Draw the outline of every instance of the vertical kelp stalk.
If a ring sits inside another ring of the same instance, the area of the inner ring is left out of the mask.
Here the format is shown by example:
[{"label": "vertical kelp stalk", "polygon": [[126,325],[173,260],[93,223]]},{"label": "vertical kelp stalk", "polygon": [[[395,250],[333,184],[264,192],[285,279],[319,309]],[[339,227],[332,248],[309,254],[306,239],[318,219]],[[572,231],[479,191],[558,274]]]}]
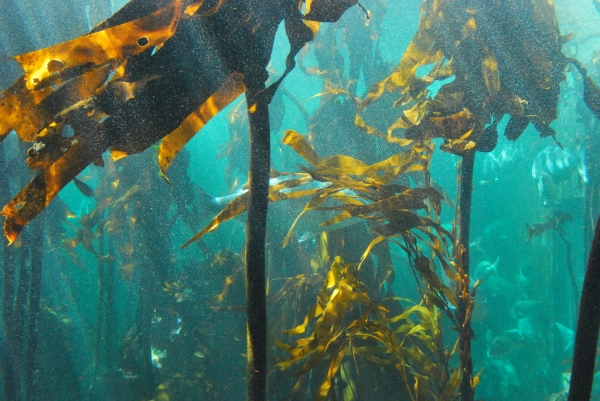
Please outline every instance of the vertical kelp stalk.
[{"label": "vertical kelp stalk", "polygon": [[8,400],[14,400],[18,399],[20,392],[19,380],[15,363],[16,358],[15,353],[16,352],[14,311],[15,301],[14,293],[15,289],[15,252],[16,248],[5,246],[3,258],[3,294],[4,298],[3,303],[3,321],[5,341],[5,346],[1,356],[3,372],[4,395],[3,399]]},{"label": "vertical kelp stalk", "polygon": [[94,365],[94,374],[92,384],[92,388],[90,392],[90,398],[94,398],[106,387],[106,383],[104,375],[105,370],[103,364],[104,363],[103,340],[105,340],[107,332],[106,323],[106,261],[102,256],[105,255],[105,245],[106,239],[103,235],[102,225],[100,223],[97,230],[98,238],[98,254],[97,258],[98,268],[98,289],[97,308],[96,325],[95,342]]},{"label": "vertical kelp stalk", "polygon": [[[3,317],[4,341],[5,345],[0,356],[3,370],[3,382],[4,388],[3,395],[5,400],[14,400],[18,399],[20,391],[18,377],[15,370],[15,337],[14,333],[15,325],[14,319],[15,297],[15,280],[16,276],[15,261],[15,255],[18,249],[14,247],[9,247],[5,245],[3,249]],[[0,168],[2,168],[2,174],[0,180],[0,193],[2,197],[1,202],[6,202],[10,193],[8,180],[9,176],[6,173],[5,143],[0,151]]]},{"label": "vertical kelp stalk", "polygon": [[471,206],[473,186],[473,173],[475,157],[475,150],[463,156],[462,161],[460,177],[459,210],[459,220],[458,222],[459,234],[458,242],[461,246],[455,256],[459,262],[459,271],[464,276],[460,280],[465,288],[459,289],[457,315],[457,319],[461,326],[459,332],[459,347],[462,378],[460,386],[461,401],[473,401],[474,397],[472,384],[473,376],[473,368],[471,350],[471,334],[470,317],[471,301],[469,291],[469,249],[470,227]]},{"label": "vertical kelp stalk", "polygon": [[[247,318],[247,401],[261,401],[265,399],[266,390],[267,340],[266,294],[265,275],[265,245],[270,165],[270,131],[268,107],[268,102],[263,101],[260,92],[265,89],[264,81],[258,79],[251,82],[246,82],[247,90],[246,94],[250,131],[250,159],[249,182],[250,198],[248,208],[246,235],[247,235],[245,255],[246,265]],[[263,74],[256,74],[252,79]]]},{"label": "vertical kelp stalk", "polygon": [[26,391],[28,401],[37,399],[35,392],[37,365],[37,355],[39,319],[41,304],[42,266],[43,238],[44,239],[43,221],[39,219],[31,225],[31,243],[29,244],[30,260],[30,283],[28,308],[27,347],[25,352],[26,368]]},{"label": "vertical kelp stalk", "polygon": [[27,263],[29,249],[31,245],[31,240],[30,229],[20,235],[23,243],[20,249],[20,253],[17,282],[16,296],[14,314],[14,336],[12,345],[15,357],[16,373],[18,375],[19,389],[19,401],[26,390],[25,362],[23,358],[26,345],[26,330],[25,332],[27,313],[27,304],[31,278]]},{"label": "vertical kelp stalk", "polygon": [[594,373],[597,345],[600,327],[600,217],[597,222],[589,256],[582,291],[575,342],[572,370],[569,392],[569,401],[589,400],[591,395]]},{"label": "vertical kelp stalk", "polygon": [[[114,260],[108,260],[105,265],[105,279],[104,284],[105,288],[106,306],[104,319],[106,323],[105,327],[106,331],[105,345],[104,364],[106,371],[113,371],[110,369],[116,369],[116,362],[118,359],[118,351],[117,328],[115,324],[117,320],[116,313],[115,276],[115,265]],[[112,380],[105,380],[105,392],[110,400],[118,398],[114,393],[115,389]],[[114,243],[105,236],[107,255],[115,255]]]},{"label": "vertical kelp stalk", "polygon": [[572,247],[570,242],[562,232],[558,230],[558,234],[565,244],[566,248],[566,258],[567,268],[570,276],[573,292],[574,314],[575,320],[578,315],[578,309],[579,305],[576,303],[579,298],[579,291],[576,280],[572,263]]}]

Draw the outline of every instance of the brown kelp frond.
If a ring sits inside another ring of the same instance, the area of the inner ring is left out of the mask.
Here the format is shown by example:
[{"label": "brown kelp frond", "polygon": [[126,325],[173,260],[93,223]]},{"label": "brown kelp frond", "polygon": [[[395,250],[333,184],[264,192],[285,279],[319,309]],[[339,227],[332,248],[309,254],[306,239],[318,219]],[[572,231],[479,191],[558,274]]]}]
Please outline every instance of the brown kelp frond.
[{"label": "brown kelp frond", "polygon": [[[303,135],[288,129],[283,139],[283,143],[288,145],[314,168],[304,168],[304,173],[280,173],[279,182],[271,186],[269,197],[271,202],[311,197],[290,228],[284,242],[284,247],[288,244],[295,226],[299,219],[308,211],[331,211],[338,212],[335,216],[322,223],[322,227],[331,226],[351,218],[360,218],[379,223],[371,228],[376,233],[387,237],[415,228],[431,227],[439,233],[442,243],[448,245],[449,233],[433,220],[418,215],[414,211],[431,209],[439,213],[443,197],[434,187],[422,188],[411,188],[393,183],[398,178],[406,174],[424,170],[428,163],[430,151],[426,146],[415,146],[404,152],[398,153],[382,161],[369,165],[355,158],[344,155],[335,155],[322,158],[316,153]],[[184,247],[197,240],[207,233],[215,230],[220,224],[233,218],[246,211],[248,199],[247,193],[243,193],[232,201],[201,231],[182,246]]]},{"label": "brown kelp frond", "polygon": [[[6,216],[5,233],[10,242],[14,241],[23,227],[44,208],[71,179],[92,162],[101,163],[100,158],[109,143],[107,137],[95,132],[98,125],[107,115],[99,103],[108,94],[120,98],[123,102],[132,97],[143,87],[150,77],[144,77],[136,82],[124,82],[127,60],[149,49],[160,47],[175,34],[184,2],[177,0],[149,15],[50,47],[15,57],[25,71],[22,78],[3,92],[0,101],[0,135],[2,139],[13,129],[23,141],[37,143],[28,151],[28,162],[31,168],[41,167],[42,171],[26,188],[4,207],[2,214]],[[62,135],[66,125],[73,129],[74,134],[68,138]]]},{"label": "brown kelp frond", "polygon": [[[531,122],[542,136],[556,135],[549,125],[555,118],[560,83],[564,78],[563,71],[567,61],[560,52],[561,42],[552,4],[542,0],[526,3],[511,1],[499,3],[483,2],[476,3],[441,1],[423,3],[419,28],[397,67],[387,78],[374,85],[360,106],[355,124],[369,134],[381,135],[404,146],[412,141],[439,137],[445,140],[444,149],[461,155],[470,150],[490,151],[495,147],[497,136],[496,125],[505,113],[511,116],[505,134],[509,140],[516,140]],[[391,107],[399,108],[399,118],[388,128],[386,136],[382,132],[384,127],[375,127],[366,122],[360,112],[391,92],[400,94]],[[395,136],[394,132],[399,129],[405,130],[404,137]],[[534,37],[520,38],[526,32]]]},{"label": "brown kelp frond", "polygon": [[279,347],[291,355],[275,365],[282,370],[297,368],[291,375],[298,378],[319,366],[326,365],[315,399],[322,400],[327,398],[336,377],[340,377],[340,367],[346,360],[350,361],[347,368],[353,365],[357,370],[359,365],[370,363],[382,366],[395,366],[405,383],[412,399],[432,399],[434,393],[441,399],[449,400],[455,394],[459,381],[458,369],[450,378],[447,372],[447,356],[439,346],[441,342],[441,331],[435,306],[414,305],[395,316],[390,316],[390,310],[382,303],[377,301],[369,294],[365,285],[360,281],[357,266],[343,261],[340,257],[336,257],[324,279],[315,304],[306,315],[301,324],[285,332],[286,336],[302,336],[291,346],[283,342],[278,342]]},{"label": "brown kelp frond", "polygon": [[[245,86],[242,81],[240,74],[232,74],[219,88],[216,92],[212,95],[201,105],[199,109],[187,117],[178,128],[166,136],[161,142],[158,153],[158,163],[164,174],[179,151],[187,144],[189,140],[201,130],[207,122],[246,90]],[[116,150],[112,150],[113,158]]]},{"label": "brown kelp frond", "polygon": [[[26,142],[36,142],[28,153],[30,168],[41,168],[40,174],[3,208],[5,235],[12,244],[24,226],[46,207],[62,188],[91,163],[102,164],[102,154],[110,148],[115,159],[144,150],[165,137],[165,141],[159,150],[159,164],[164,172],[187,141],[201,129],[208,120],[244,91],[248,80],[262,79],[277,26],[284,19],[291,47],[284,74],[276,83],[261,93],[261,99],[269,103],[280,82],[294,66],[293,56],[314,36],[313,30],[303,23],[303,16],[297,8],[280,5],[281,10],[255,10],[263,6],[261,2],[241,2],[237,5],[225,2],[207,5],[204,1],[176,0],[156,0],[150,3],[134,0],[90,33],[75,39],[16,57],[25,74],[0,95],[0,140],[13,130]],[[317,15],[333,18],[353,4],[317,0],[312,2],[320,10]],[[260,49],[238,44],[249,40],[260,44]],[[312,27],[316,33],[316,23],[309,22]]]}]

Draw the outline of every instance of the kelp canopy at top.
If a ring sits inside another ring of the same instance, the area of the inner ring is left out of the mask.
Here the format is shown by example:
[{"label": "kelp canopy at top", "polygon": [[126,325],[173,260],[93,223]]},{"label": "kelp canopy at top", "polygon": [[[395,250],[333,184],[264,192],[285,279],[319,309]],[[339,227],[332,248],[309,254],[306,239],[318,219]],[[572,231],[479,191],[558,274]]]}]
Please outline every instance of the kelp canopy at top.
[{"label": "kelp canopy at top", "polygon": [[[489,151],[494,149],[498,138],[497,125],[505,114],[510,116],[504,133],[508,140],[516,140],[531,122],[543,137],[556,135],[550,125],[556,115],[561,82],[564,78],[564,71],[569,61],[561,52],[561,46],[570,36],[560,36],[553,3],[547,0],[520,1],[472,0],[425,0],[422,6],[419,28],[397,67],[389,76],[374,86],[361,104],[355,121],[357,126],[369,134],[381,135],[391,142],[405,146],[416,140],[444,138],[444,149],[461,155],[470,150]],[[401,108],[398,119],[389,127],[373,127],[362,114],[372,104],[386,98],[385,93],[400,92],[392,106]],[[599,116],[599,91],[584,69],[580,69],[585,79],[586,104]],[[404,128],[404,137],[399,137],[394,132]],[[433,83],[438,83],[435,97],[430,94],[435,91]]]},{"label": "kelp canopy at top", "polygon": [[[284,21],[291,47],[284,76],[262,94],[262,101],[268,103],[282,78],[294,67],[294,55],[311,39],[318,28],[318,21],[336,21],[348,7],[356,4],[356,0],[310,0],[306,2],[304,16],[300,11],[304,2],[267,0],[133,0],[87,35],[50,47],[15,57],[25,71],[23,76],[0,94],[0,140],[14,130],[24,142],[36,142],[28,152],[27,162],[32,169],[40,168],[40,173],[1,211],[6,218],[3,231],[11,244],[23,228],[45,208],[64,186],[91,163],[102,164],[102,154],[109,148],[114,159],[142,151],[164,138],[159,150],[159,164],[164,173],[176,154],[211,117],[251,86],[267,80],[266,66],[270,58],[274,37],[280,22]],[[73,135],[66,135],[68,125],[72,129]]]}]

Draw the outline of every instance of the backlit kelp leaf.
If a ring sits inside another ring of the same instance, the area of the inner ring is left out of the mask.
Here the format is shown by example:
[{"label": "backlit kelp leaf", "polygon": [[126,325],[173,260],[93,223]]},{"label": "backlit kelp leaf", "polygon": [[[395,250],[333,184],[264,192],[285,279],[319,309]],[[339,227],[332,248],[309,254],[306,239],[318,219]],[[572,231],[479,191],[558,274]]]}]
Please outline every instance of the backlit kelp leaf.
[{"label": "backlit kelp leaf", "polygon": [[[224,222],[232,219],[247,211],[249,199],[249,193],[245,192],[228,203],[223,210],[208,223],[200,232],[195,235],[180,247],[181,250],[193,242],[197,241],[206,234],[217,229],[220,224]],[[313,195],[319,191],[318,189],[313,189],[302,191],[298,191],[280,192],[283,190],[297,187],[306,183],[306,179],[291,179],[287,180],[283,180],[269,188],[269,201],[272,202],[294,199],[301,197]]]},{"label": "backlit kelp leaf", "polygon": [[[378,185],[385,185],[405,173],[421,169],[428,159],[427,155],[422,155],[413,148],[404,152],[398,153],[382,161],[369,165],[355,158],[343,155],[337,155],[324,158],[314,165],[318,167],[316,170],[305,169],[315,180],[326,182],[326,181],[334,183],[341,188],[356,189],[364,189],[372,184],[350,178],[350,176],[359,176],[363,175],[372,183]],[[307,153],[303,150],[300,150],[298,144],[293,144],[298,148],[297,152]],[[316,163],[316,159],[312,160]]]},{"label": "backlit kelp leaf", "polygon": [[35,135],[49,118],[44,116],[39,116],[36,109],[36,105],[38,104],[51,93],[51,87],[46,91],[30,91],[25,88],[25,81],[19,80],[3,91],[0,96],[0,140],[2,140],[14,129],[21,137],[25,141],[33,142]]},{"label": "backlit kelp leaf", "polygon": [[[320,399],[326,398],[344,356],[350,352],[353,356],[360,355],[374,363],[389,364],[388,360],[380,358],[374,355],[389,353],[389,348],[372,345],[374,339],[390,346],[394,346],[390,341],[393,335],[384,322],[377,317],[390,312],[386,307],[370,300],[365,287],[358,279],[353,265],[345,263],[341,258],[336,257],[317,297],[317,304],[306,317],[303,329],[307,328],[306,322],[311,321],[312,333],[296,341],[294,346],[281,345],[280,347],[292,355],[275,365],[281,369],[288,369],[300,362],[304,362],[301,368],[294,372],[292,376],[302,375],[325,363],[327,367],[320,389]],[[371,345],[356,347],[352,345],[354,337],[362,341],[370,339]],[[353,318],[352,311],[361,304],[361,312],[359,318]],[[314,322],[315,310],[322,311],[319,318]],[[298,333],[295,331],[287,333]]]},{"label": "backlit kelp leaf", "polygon": [[[86,36],[17,57],[25,72],[19,84],[11,88],[23,92],[32,91],[37,93],[7,99],[0,109],[11,116],[2,127],[1,137],[17,125],[25,140],[39,140],[32,152],[43,152],[31,158],[32,166],[43,167],[39,174],[3,211],[7,217],[5,231],[14,240],[19,231],[47,205],[63,186],[83,170],[86,164],[102,163],[101,156],[111,146],[115,157],[145,150],[175,130],[213,94],[232,72],[242,73],[247,81],[265,69],[277,26],[284,20],[291,47],[283,77],[260,94],[261,102],[268,104],[281,81],[294,67],[294,56],[313,36],[313,32],[303,22],[301,14],[293,9],[262,12],[263,2],[240,2],[238,7],[220,7],[226,3],[216,2],[217,9],[200,7],[190,18],[183,16],[183,6],[203,4],[182,0],[133,0]],[[73,127],[71,143],[61,140],[59,127]],[[196,42],[188,40],[192,31],[209,36],[213,33],[218,40],[205,40],[199,37]],[[196,18],[216,11],[224,14],[215,25],[212,18]],[[53,132],[42,132],[53,123],[58,128]],[[11,110],[22,105],[25,109],[19,113]],[[80,78],[89,73],[93,79],[86,81]],[[73,82],[71,90],[61,91]],[[193,55],[201,47],[201,54]],[[251,43],[242,47],[238,43]],[[66,96],[70,92],[77,96]]]},{"label": "backlit kelp leaf", "polygon": [[312,147],[308,142],[304,136],[293,130],[287,130],[283,136],[282,143],[289,146],[297,153],[313,166],[317,166],[321,164],[321,160]]},{"label": "backlit kelp leaf", "polygon": [[406,86],[411,78],[415,76],[418,67],[424,65],[434,63],[440,60],[443,54],[438,47],[434,47],[435,39],[432,29],[438,16],[438,10],[434,8],[430,10],[423,8],[418,32],[413,38],[396,69],[386,78],[373,86],[367,96],[361,104],[359,110],[363,109],[371,103],[381,97],[385,91],[389,92],[398,88]]},{"label": "backlit kelp leaf", "polygon": [[[362,256],[361,257],[358,267],[359,270],[363,263],[370,253],[374,246],[383,241],[387,239],[385,236],[378,236],[372,240],[365,250]],[[385,282],[380,282],[379,284],[380,288],[384,283]]]},{"label": "backlit kelp leaf", "polygon": [[33,90],[41,86],[48,79],[56,75],[60,76],[67,73],[72,69],[78,67],[90,68],[90,66],[100,66],[115,60],[122,60],[132,55],[140,53],[148,49],[161,44],[173,36],[177,28],[183,2],[182,0],[174,0],[168,6],[142,18],[87,35],[50,47],[14,57],[25,71],[23,78],[26,84],[27,89]]},{"label": "backlit kelp leaf", "polygon": [[69,107],[88,98],[100,87],[105,83],[111,71],[111,66],[107,65],[87,72],[78,77],[71,79],[55,91],[51,87],[47,87],[43,90],[36,90],[32,91],[27,89],[24,81],[19,80],[2,92],[0,96],[0,141],[4,139],[9,132],[14,129],[21,139],[26,142],[34,142],[39,131],[53,122],[57,113],[62,112]]},{"label": "backlit kelp leaf", "polygon": [[[23,94],[8,100],[8,104],[1,105],[0,112],[9,112],[9,119],[0,118],[6,125],[2,126],[3,136],[11,129],[23,129],[23,140],[32,140],[42,126],[51,122],[54,117],[72,107],[72,102],[83,101],[82,97],[93,93],[95,85],[101,86],[112,68],[118,67],[120,60],[146,50],[148,46],[161,44],[175,33],[182,0],[174,0],[169,6],[146,17],[53,46],[15,57],[25,71],[22,79],[26,85],[18,88]],[[3,208],[2,214],[6,217],[4,231],[11,244],[27,223],[47,206],[57,193],[92,161],[101,159],[101,155],[110,139],[106,132],[99,129],[92,133],[83,132],[94,129],[91,124],[76,126],[76,133],[70,143],[60,139],[60,131],[41,133],[39,145],[35,145],[30,156],[30,165],[44,167],[40,174]],[[12,107],[24,105],[26,109],[21,113],[27,122],[22,127],[15,123]],[[45,85],[58,84],[73,78],[66,86],[53,92]],[[27,96],[27,91],[46,92],[48,96]],[[43,97],[53,100],[46,108]],[[34,113],[36,118],[26,118]],[[84,117],[81,121],[86,124]]]},{"label": "backlit kelp leaf", "polygon": [[416,397],[416,401],[428,401],[432,400],[432,388],[429,379],[425,376],[419,375],[417,374],[414,376],[415,380],[414,388]]},{"label": "backlit kelp leaf", "polygon": [[421,217],[411,212],[399,210],[388,216],[389,223],[379,226],[372,227],[371,230],[376,234],[391,237],[397,234],[402,234],[414,228],[431,227],[435,228],[438,224],[428,218]]},{"label": "backlit kelp leaf", "polygon": [[223,4],[225,0],[218,0],[216,5],[211,8],[210,9],[199,14],[195,14],[204,4],[206,0],[200,0],[188,5],[185,9],[185,14],[189,16],[200,17],[206,17],[212,15],[218,11]]},{"label": "backlit kelp leaf", "polygon": [[207,122],[246,90],[240,74],[232,74],[219,88],[219,89],[204,102],[197,111],[188,116],[176,130],[166,136],[161,142],[158,153],[158,163],[164,174],[177,154],[197,132],[202,129]]},{"label": "backlit kelp leaf", "polygon": [[[64,187],[89,164],[89,160],[93,160],[101,156],[97,149],[81,146],[85,143],[80,141],[74,143],[68,151],[58,160],[38,175],[10,201],[5,205],[0,214],[6,217],[4,225],[4,233],[9,242],[13,243],[23,228],[38,214],[43,210],[58,193]],[[69,157],[74,154],[79,157]]]},{"label": "backlit kelp leaf", "polygon": [[247,209],[249,198],[249,193],[244,193],[227,204],[227,206],[214,218],[211,221],[205,228],[191,238],[180,247],[181,250],[193,242],[198,240],[207,233],[211,232],[217,229],[220,224],[233,218],[245,212]]},{"label": "backlit kelp leaf", "polygon": [[342,360],[344,356],[344,347],[340,345],[338,352],[334,352],[330,357],[326,378],[319,388],[315,401],[325,401],[334,382],[335,376],[339,369]]},{"label": "backlit kelp leaf", "polygon": [[486,87],[490,96],[494,96],[500,91],[501,87],[500,80],[498,74],[498,64],[496,58],[493,54],[489,53],[484,56],[482,60],[482,72]]},{"label": "backlit kelp leaf", "polygon": [[[381,135],[382,128],[370,125],[360,114],[386,92],[397,91],[402,95],[391,105],[391,110],[398,110],[396,120],[388,129],[388,141],[393,142],[392,131],[406,129],[404,141],[441,137],[446,139],[442,149],[460,155],[474,151],[490,151],[496,146],[495,124],[491,130],[483,131],[493,121],[499,121],[505,113],[533,122],[541,137],[554,135],[548,125],[555,119],[560,83],[564,78],[565,57],[560,53],[561,41],[552,3],[542,0],[524,3],[516,1],[500,2],[482,2],[470,4],[443,0],[423,3],[419,28],[395,70],[385,79],[374,85],[360,105],[355,121],[357,127],[370,134]],[[462,110],[471,114],[473,124],[448,128],[445,124],[456,123],[446,119]],[[426,96],[430,83],[453,76],[455,79],[442,85],[434,96]],[[419,67],[433,64],[430,74],[423,77],[416,72]],[[515,34],[532,28],[532,37],[523,40]],[[518,108],[512,107],[512,103],[501,100],[512,98],[523,99]],[[508,131],[508,137],[516,139],[521,130]],[[472,129],[470,138],[458,139]]]},{"label": "backlit kelp leaf", "polygon": [[447,386],[444,390],[440,396],[439,401],[451,401],[453,398],[460,384],[460,366],[457,366],[453,371],[452,375]]},{"label": "backlit kelp leaf", "polygon": [[470,135],[464,135],[473,131],[475,124],[475,118],[469,110],[464,109],[459,112],[449,116],[430,116],[424,119],[422,123],[407,130],[406,134],[407,138],[442,138],[450,140],[465,139]]},{"label": "backlit kelp leaf", "polygon": [[388,197],[382,200],[362,205],[352,204],[346,204],[338,206],[324,207],[319,207],[318,210],[339,210],[345,212],[344,217],[339,217],[339,219],[344,219],[346,215],[355,216],[381,221],[387,219],[391,221],[399,217],[398,213],[403,209],[410,210],[423,209],[428,206],[424,203],[424,199],[429,199],[433,202],[439,204],[441,196],[433,187],[428,188],[418,188],[406,190],[399,194]]}]

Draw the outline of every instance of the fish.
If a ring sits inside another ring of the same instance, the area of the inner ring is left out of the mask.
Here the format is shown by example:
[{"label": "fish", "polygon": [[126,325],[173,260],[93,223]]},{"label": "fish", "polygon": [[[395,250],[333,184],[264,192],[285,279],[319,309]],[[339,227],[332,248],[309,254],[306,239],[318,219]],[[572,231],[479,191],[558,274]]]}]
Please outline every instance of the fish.
[{"label": "fish", "polygon": [[167,357],[167,350],[165,350],[161,351],[156,348],[153,346],[151,346],[151,361],[153,366],[158,369],[162,368],[162,365],[161,360]]},{"label": "fish", "polygon": [[556,350],[562,353],[569,353],[573,351],[575,335],[574,330],[567,327],[559,323],[555,322],[554,325],[554,335]]},{"label": "fish", "polygon": [[504,359],[514,356],[519,351],[525,349],[526,339],[519,329],[513,329],[504,332],[496,337],[492,337],[490,330],[486,334],[486,338],[488,343],[487,352],[487,358]]},{"label": "fish", "polygon": [[238,312],[243,313],[247,312],[247,310],[246,306],[242,305],[211,305],[210,308],[213,312]]},{"label": "fish", "polygon": [[519,247],[523,242],[525,238],[524,233],[514,229],[515,226],[519,224],[519,221],[514,219],[498,219],[487,225],[477,245],[479,249],[483,250],[488,257],[492,260],[499,256],[502,258],[504,264],[511,260]]},{"label": "fish", "polygon": [[586,161],[585,146],[581,145],[580,150],[577,154],[573,154],[569,150],[554,146],[549,146],[543,149],[536,157],[532,166],[532,177],[538,181],[538,190],[544,206],[552,206],[556,200],[556,184],[571,178],[574,173],[577,173],[584,184],[589,182],[586,166]]},{"label": "fish", "polygon": [[[320,210],[316,209],[302,215],[294,229],[298,236],[298,242],[306,242],[316,237],[322,231],[332,231],[358,224],[364,224],[364,220],[358,217],[347,218],[335,224],[323,226],[321,225],[339,213],[334,210]],[[307,197],[298,199],[286,200],[270,203],[268,211],[268,231],[273,234],[286,234],[308,201]],[[247,185],[242,188],[230,194],[223,196],[213,196],[207,193],[201,188],[197,186],[197,195],[203,219],[216,215],[232,201],[248,192]],[[320,189],[328,187],[332,183],[314,180],[301,186],[301,190]],[[291,179],[295,179],[299,177],[292,175],[270,178],[269,184],[271,187]],[[347,195],[353,195],[351,190],[346,190],[338,192]],[[320,206],[324,209],[329,204],[327,200]],[[283,188],[280,192],[284,193],[289,190]]]},{"label": "fish", "polygon": [[[204,191],[201,187],[197,186],[196,191],[203,209],[212,215],[219,212],[232,201],[243,195],[249,191],[247,183],[239,189],[227,195],[221,196],[213,196]],[[284,178],[278,177],[270,178],[269,183],[270,188],[288,179],[297,178],[292,175]],[[325,185],[321,186],[325,188]],[[303,187],[305,189],[309,189],[304,187]]]},{"label": "fish", "polygon": [[76,177],[72,179],[74,183],[80,192],[86,197],[92,197],[94,194],[94,190],[87,184],[82,181]]},{"label": "fish", "polygon": [[528,343],[535,339],[537,332],[537,327],[530,317],[527,317],[518,319],[517,326],[515,329],[508,330],[493,338],[489,330],[486,334],[486,339],[488,344],[487,353],[488,358],[511,358],[523,350],[526,350]]},{"label": "fish", "polygon": [[556,186],[554,182],[550,176],[542,172],[538,180],[538,192],[540,197],[542,201],[542,206],[549,207],[555,204],[556,200]]},{"label": "fish", "polygon": [[554,322],[550,325],[544,324],[544,318],[529,316],[518,319],[517,328],[506,331],[493,338],[490,331],[486,332],[487,348],[487,357],[493,359],[509,359],[514,357],[522,352],[528,352],[542,333],[548,330],[553,330],[555,355],[569,355],[573,350],[575,334],[573,330],[558,322]]},{"label": "fish", "polygon": [[535,288],[535,284],[536,280],[534,278],[533,265],[528,261],[522,261],[519,266],[518,272],[515,276],[515,280],[518,288],[521,294],[524,298],[528,298]]},{"label": "fish", "polygon": [[526,227],[527,233],[526,244],[534,237],[543,235],[547,231],[552,229],[558,232],[563,235],[565,234],[564,227],[563,227],[565,222],[573,222],[573,215],[570,213],[557,210],[554,213],[555,217],[542,216],[547,220],[541,223],[534,223],[532,227],[526,223]]},{"label": "fish", "polygon": [[521,387],[519,376],[513,364],[509,360],[505,359],[490,359],[486,361],[486,365],[497,377],[501,378],[502,382],[506,385],[514,387]]},{"label": "fish", "polygon": [[487,261],[482,261],[477,265],[476,270],[476,279],[479,281],[483,281],[490,277],[492,274],[497,275],[497,268],[500,258],[501,257],[497,257],[493,264]]},{"label": "fish", "polygon": [[499,145],[491,152],[486,154],[483,161],[483,180],[480,181],[480,184],[484,185],[493,181],[497,181],[506,174],[507,170],[513,168],[514,165],[526,159],[523,147],[521,143],[511,142],[507,142],[501,146]]},{"label": "fish", "polygon": [[527,317],[529,317],[536,312],[541,309],[542,305],[543,305],[541,301],[526,300],[522,300],[515,303],[511,308],[510,313],[510,317],[514,319],[521,319]]},{"label": "fish", "polygon": [[543,223],[534,223],[532,227],[530,225],[526,223],[526,227],[527,233],[526,243],[529,243],[532,238],[536,236],[540,236],[542,235],[547,231],[552,228],[552,226],[549,222],[545,222]]}]

